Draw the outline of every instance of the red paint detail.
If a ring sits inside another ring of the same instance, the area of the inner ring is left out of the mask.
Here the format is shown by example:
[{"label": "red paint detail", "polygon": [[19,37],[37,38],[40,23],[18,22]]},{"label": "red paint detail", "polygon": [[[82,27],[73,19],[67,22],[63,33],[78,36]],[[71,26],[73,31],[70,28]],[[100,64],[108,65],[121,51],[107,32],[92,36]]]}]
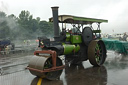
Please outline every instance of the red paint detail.
[{"label": "red paint detail", "polygon": [[38,72],[42,73],[45,72],[49,72],[54,71],[61,70],[65,68],[65,65],[63,65],[61,66],[54,67],[47,69],[41,70],[29,67],[26,67],[27,69]]},{"label": "red paint detail", "polygon": [[56,66],[56,60],[57,54],[56,56],[56,51],[48,50],[43,50],[41,51],[36,51],[35,50],[34,55],[45,54],[51,54],[52,56],[52,62],[53,66],[51,68],[42,70],[32,68],[28,67],[27,68],[27,69],[39,72],[48,72],[60,70],[64,69],[65,65],[60,66]]}]

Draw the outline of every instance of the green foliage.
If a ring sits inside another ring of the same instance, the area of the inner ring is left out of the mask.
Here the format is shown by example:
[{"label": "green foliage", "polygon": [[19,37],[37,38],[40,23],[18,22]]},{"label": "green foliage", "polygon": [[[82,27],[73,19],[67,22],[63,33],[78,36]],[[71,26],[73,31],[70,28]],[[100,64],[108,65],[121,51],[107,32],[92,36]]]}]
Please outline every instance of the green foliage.
[{"label": "green foliage", "polygon": [[44,21],[40,21],[39,25],[39,29],[40,29],[42,33],[45,33],[43,34],[49,36],[47,35],[53,33],[53,27],[52,26],[54,25],[49,22]]},{"label": "green foliage", "polygon": [[6,18],[7,20],[6,15],[4,12],[0,12],[0,39],[6,38],[9,37],[5,34],[10,34],[10,31],[8,26],[7,23]]},{"label": "green foliage", "polygon": [[0,18],[5,18],[6,16],[7,15],[3,12],[0,12]]},{"label": "green foliage", "polygon": [[10,33],[9,27],[7,26],[7,22],[6,21],[2,21],[0,24],[0,39],[7,38]]},{"label": "green foliage", "polygon": [[13,14],[6,16],[7,15],[3,12],[0,12],[0,39],[7,39],[7,38],[15,40],[13,39],[34,39],[41,36],[45,36],[49,37],[53,36],[53,24],[49,22],[45,21],[40,21],[40,17],[35,18],[37,19],[33,18],[33,14],[32,16],[29,11],[26,11],[25,10],[21,11],[21,12],[17,18],[14,14]]}]

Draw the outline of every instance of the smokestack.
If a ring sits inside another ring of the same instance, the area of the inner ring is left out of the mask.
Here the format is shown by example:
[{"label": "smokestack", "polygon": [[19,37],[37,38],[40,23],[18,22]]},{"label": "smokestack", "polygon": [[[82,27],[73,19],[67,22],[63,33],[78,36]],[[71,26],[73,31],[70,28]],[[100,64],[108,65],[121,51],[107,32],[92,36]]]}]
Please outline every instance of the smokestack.
[{"label": "smokestack", "polygon": [[60,7],[50,7],[52,8],[53,18],[54,30],[54,37],[55,41],[59,39],[59,31],[58,18],[58,8]]}]

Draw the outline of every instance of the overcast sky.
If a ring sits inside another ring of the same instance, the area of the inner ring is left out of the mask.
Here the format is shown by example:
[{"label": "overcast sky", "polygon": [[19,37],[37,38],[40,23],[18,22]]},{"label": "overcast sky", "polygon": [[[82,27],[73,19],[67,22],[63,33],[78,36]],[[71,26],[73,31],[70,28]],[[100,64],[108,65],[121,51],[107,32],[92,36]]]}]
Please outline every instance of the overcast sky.
[{"label": "overcast sky", "polygon": [[128,0],[0,0],[0,11],[4,11],[5,13],[9,15],[12,14],[16,15],[18,18],[18,16],[22,10],[27,10],[32,14],[34,18],[39,17],[42,19],[40,20],[44,20],[48,21],[48,17],[49,19],[52,15],[51,7],[54,6],[59,6],[59,14],[66,14],[78,16],[94,18],[105,19],[109,20],[108,21],[108,23],[103,23],[101,24],[101,28],[103,33],[113,33],[112,29],[113,31],[114,29],[114,33],[119,33],[128,32]]}]

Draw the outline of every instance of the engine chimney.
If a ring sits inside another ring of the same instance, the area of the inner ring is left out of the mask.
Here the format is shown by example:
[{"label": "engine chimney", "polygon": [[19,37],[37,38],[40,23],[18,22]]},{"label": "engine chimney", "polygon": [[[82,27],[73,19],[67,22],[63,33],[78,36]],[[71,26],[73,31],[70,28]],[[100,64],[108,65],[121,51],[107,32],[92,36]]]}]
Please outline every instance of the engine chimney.
[{"label": "engine chimney", "polygon": [[53,18],[54,30],[54,37],[55,41],[58,41],[59,39],[59,31],[58,18],[58,8],[60,7],[50,7],[52,8]]}]

